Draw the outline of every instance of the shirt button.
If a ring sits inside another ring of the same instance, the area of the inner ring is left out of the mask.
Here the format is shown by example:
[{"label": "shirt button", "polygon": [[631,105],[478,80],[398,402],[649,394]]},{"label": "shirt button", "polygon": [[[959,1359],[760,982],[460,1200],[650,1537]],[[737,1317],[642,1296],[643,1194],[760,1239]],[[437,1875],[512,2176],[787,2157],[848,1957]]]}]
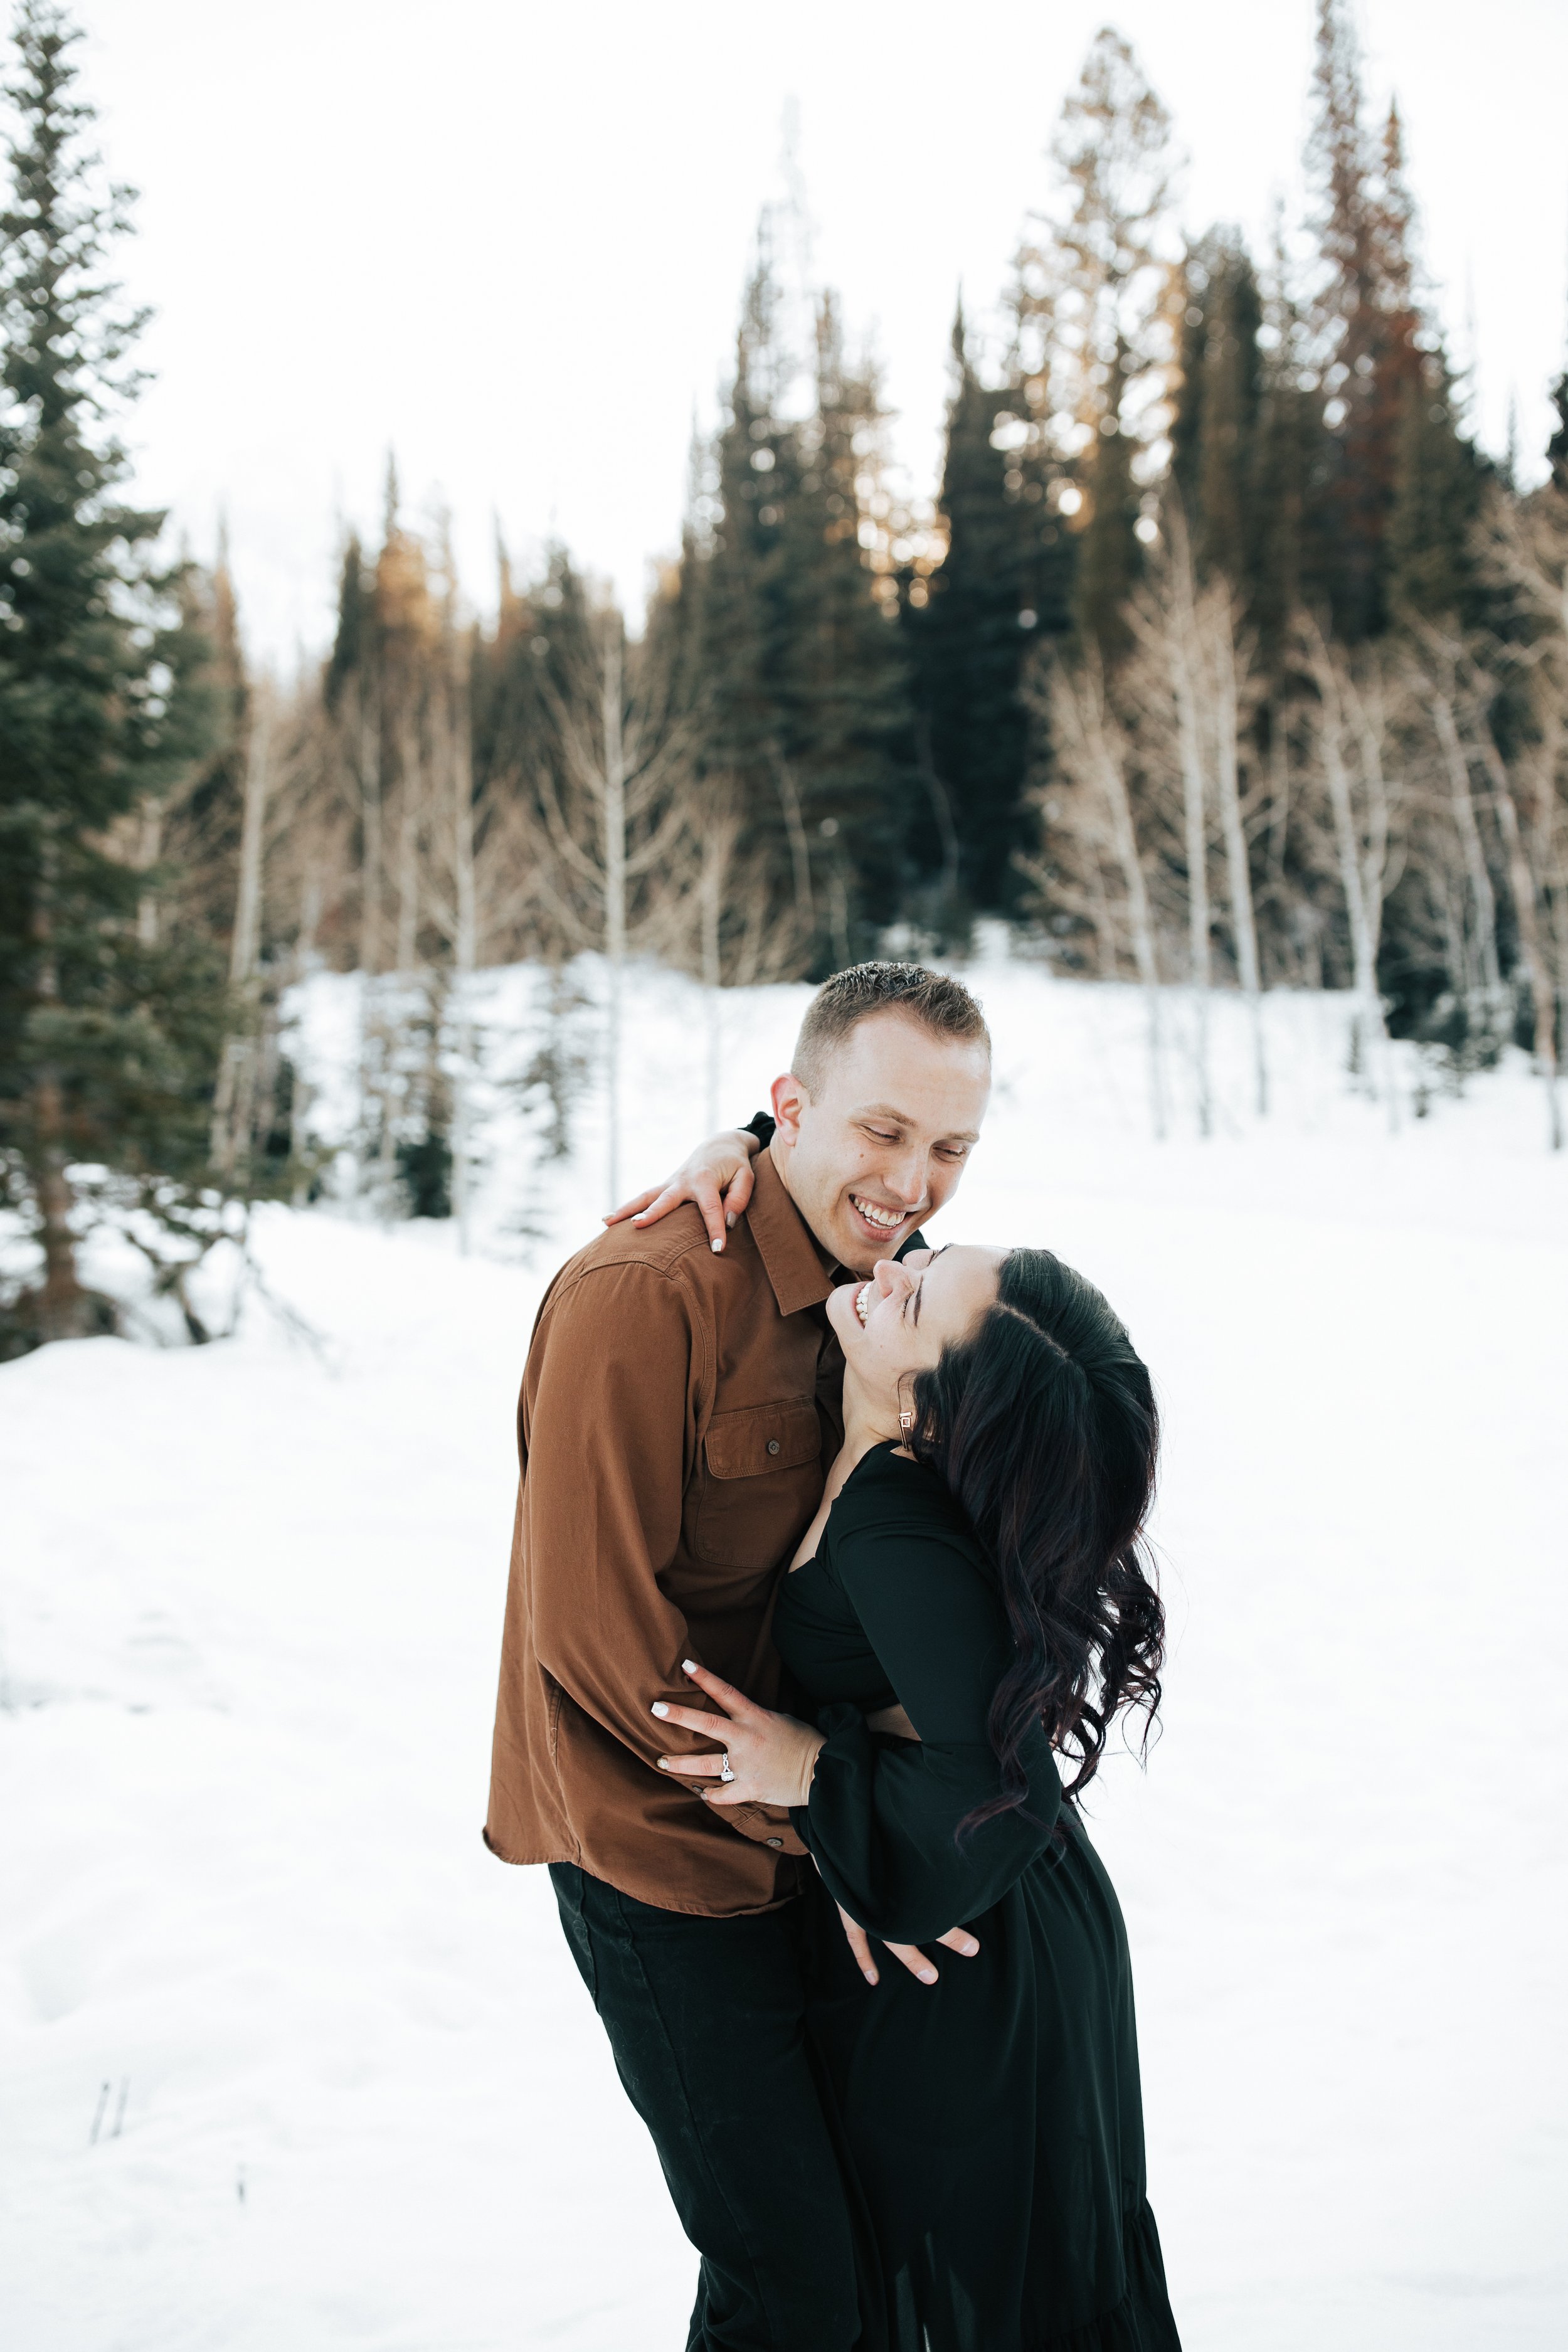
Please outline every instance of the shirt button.
[{"label": "shirt button", "polygon": [[780,1451],[780,1441],[774,1439],[767,1442],[766,1451],[771,1455],[777,1455]]},{"label": "shirt button", "polygon": [[781,1836],[771,1836],[764,1841],[770,1848],[782,1850],[784,1842]]}]

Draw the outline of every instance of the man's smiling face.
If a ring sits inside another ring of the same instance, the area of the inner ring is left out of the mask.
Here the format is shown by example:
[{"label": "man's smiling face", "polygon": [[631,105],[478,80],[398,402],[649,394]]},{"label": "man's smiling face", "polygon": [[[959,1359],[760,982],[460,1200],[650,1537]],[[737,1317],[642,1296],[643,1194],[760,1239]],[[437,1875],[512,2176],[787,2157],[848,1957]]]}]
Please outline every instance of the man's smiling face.
[{"label": "man's smiling face", "polygon": [[893,1007],[869,1014],[824,1054],[815,1092],[795,1074],[775,1081],[773,1095],[777,1130],[771,1149],[786,1188],[824,1250],[848,1270],[868,1274],[878,1260],[890,1257],[955,1188],[980,1129],[991,1087],[990,1059],[984,1044],[940,1036]]}]

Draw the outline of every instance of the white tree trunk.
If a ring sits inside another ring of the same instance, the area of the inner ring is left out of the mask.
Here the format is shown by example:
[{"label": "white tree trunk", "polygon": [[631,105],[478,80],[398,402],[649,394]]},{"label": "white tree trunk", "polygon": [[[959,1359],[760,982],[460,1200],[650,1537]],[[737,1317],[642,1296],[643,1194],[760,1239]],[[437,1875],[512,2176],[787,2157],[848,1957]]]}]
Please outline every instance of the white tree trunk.
[{"label": "white tree trunk", "polygon": [[[1308,647],[1318,691],[1317,735],[1334,837],[1336,858],[1352,949],[1352,1060],[1359,1069],[1387,1044],[1376,970],[1382,905],[1381,873],[1386,841],[1385,823],[1381,843],[1374,839],[1376,888],[1369,892],[1374,860],[1363,845],[1346,751],[1347,719],[1344,690],[1336,657],[1314,627]],[[1390,1122],[1397,1122],[1397,1110],[1390,1088]]]},{"label": "white tree trunk", "polygon": [[[303,1055],[294,1063],[290,1118],[289,1153],[300,1173],[297,1176],[292,1197],[295,1207],[305,1206],[308,1190],[302,1168],[308,1147],[311,1089]],[[322,908],[322,889],[318,877],[308,868],[301,878],[299,929],[293,965],[296,982],[305,980],[312,967]]]},{"label": "white tree trunk", "polygon": [[704,842],[700,889],[700,961],[707,1013],[706,1102],[707,1132],[712,1133],[718,1127],[722,1045],[722,996],[721,954],[721,915],[726,845],[717,829]]},{"label": "white tree trunk", "polygon": [[1159,981],[1153,921],[1116,728],[1106,706],[1103,676],[1097,660],[1091,658],[1076,674],[1061,668],[1058,708],[1071,735],[1079,762],[1099,787],[1110,847],[1123,884],[1134,963],[1144,991],[1152,1119],[1156,1139],[1163,1140],[1167,1131]]},{"label": "white tree trunk", "polygon": [[1163,635],[1170,691],[1174,710],[1183,794],[1189,934],[1188,975],[1193,995],[1194,1028],[1192,1048],[1199,1129],[1205,1138],[1212,1132],[1212,1101],[1208,1046],[1208,994],[1212,975],[1207,861],[1206,801],[1201,711],[1204,685],[1194,577],[1185,527],[1178,509],[1170,516],[1171,558],[1164,573],[1167,594]]},{"label": "white tree trunk", "polygon": [[[371,685],[362,681],[358,699],[357,759],[361,810],[359,1127],[362,1140],[367,1134],[371,1094],[371,1041],[375,1029],[375,992],[383,959],[382,916],[384,873],[384,806],[379,699]],[[366,1189],[364,1166],[359,1165],[355,1181],[362,1197]],[[389,1120],[390,1107],[383,1092],[382,1115],[384,1133]]]},{"label": "white tree trunk", "polygon": [[[137,862],[144,876],[150,877],[161,856],[163,827],[163,803],[151,793],[143,799],[141,809]],[[137,931],[140,943],[149,947],[156,945],[159,926],[157,896],[149,878],[139,898]]]},{"label": "white tree trunk", "polygon": [[1476,815],[1470,782],[1468,759],[1462,743],[1451,698],[1442,688],[1426,681],[1426,696],[1443,759],[1448,787],[1449,802],[1468,885],[1479,979],[1488,994],[1495,997],[1500,988],[1500,971],[1497,950],[1495,898]]},{"label": "white tree trunk", "polygon": [[620,1204],[620,1073],[623,1009],[622,998],[626,933],[626,803],[623,713],[622,659],[618,615],[605,616],[603,677],[604,793],[603,801],[603,877],[606,977],[606,1024],[605,1045],[607,1118],[606,1170],[610,1208]]},{"label": "white tree trunk", "polygon": [[1536,1065],[1544,1085],[1548,1115],[1549,1148],[1556,1151],[1563,1147],[1563,1129],[1558,1088],[1555,995],[1541,935],[1535,882],[1508,770],[1487,730],[1479,746],[1491,786],[1503,844],[1521,964],[1525,967],[1531,992]]},{"label": "white tree trunk", "polygon": [[468,1255],[470,1244],[472,1178],[470,1119],[473,1060],[473,980],[478,960],[478,923],[473,807],[472,758],[466,677],[459,664],[448,682],[449,709],[448,731],[455,911],[453,955],[457,1013],[457,1063],[452,1080],[452,1205],[458,1227],[459,1255]]},{"label": "white tree trunk", "polygon": [[1215,734],[1216,796],[1226,861],[1227,885],[1239,982],[1248,1005],[1253,1036],[1256,1109],[1260,1116],[1268,1114],[1268,1096],[1261,1003],[1260,965],[1247,845],[1241,814],[1238,748],[1242,687],[1229,587],[1221,586],[1210,598],[1209,627]]},{"label": "white tree trunk", "polygon": [[400,752],[397,896],[398,908],[395,968],[401,975],[412,975],[416,968],[420,924],[419,856],[425,781],[421,751],[414,725],[409,721],[401,731]]},{"label": "white tree trunk", "polygon": [[796,913],[804,941],[808,944],[815,932],[816,923],[809,847],[798,792],[788,763],[780,752],[776,757],[778,785],[792,858]]},{"label": "white tree trunk", "polygon": [[[266,682],[258,683],[247,744],[243,790],[241,842],[229,970],[230,987],[242,1002],[253,997],[259,964],[266,820],[270,775],[272,698]],[[232,1176],[252,1118],[257,1041],[248,1025],[245,1034],[227,1039],[214,1103],[211,1150],[212,1160],[226,1176]]]}]

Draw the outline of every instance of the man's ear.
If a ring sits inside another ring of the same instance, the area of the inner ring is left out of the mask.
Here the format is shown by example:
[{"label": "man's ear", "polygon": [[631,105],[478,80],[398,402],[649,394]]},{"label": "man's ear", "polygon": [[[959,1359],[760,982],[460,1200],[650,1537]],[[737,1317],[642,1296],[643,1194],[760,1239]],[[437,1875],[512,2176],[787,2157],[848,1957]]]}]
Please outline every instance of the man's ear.
[{"label": "man's ear", "polygon": [[792,1148],[798,1139],[801,1110],[810,1103],[810,1096],[803,1082],[794,1073],[785,1073],[772,1083],[771,1097],[773,1115],[780,1136],[786,1148]]}]

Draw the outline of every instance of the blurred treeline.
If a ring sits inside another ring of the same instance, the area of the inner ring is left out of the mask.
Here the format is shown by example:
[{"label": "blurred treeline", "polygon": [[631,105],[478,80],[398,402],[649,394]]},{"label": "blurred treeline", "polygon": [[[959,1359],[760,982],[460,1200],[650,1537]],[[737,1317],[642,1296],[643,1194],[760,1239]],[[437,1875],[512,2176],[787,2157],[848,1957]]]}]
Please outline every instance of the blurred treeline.
[{"label": "blurred treeline", "polygon": [[[1307,984],[1352,992],[1352,1060],[1372,1083],[1388,1034],[1423,1038],[1460,1075],[1519,1040],[1545,1079],[1552,1141],[1568,958],[1568,373],[1548,451],[1483,455],[1424,278],[1397,112],[1370,122],[1345,0],[1318,0],[1308,215],[1258,254],[1223,225],[1187,243],[1176,222],[1170,123],[1123,40],[1100,34],[1050,143],[1052,181],[1017,252],[997,324],[953,320],[946,459],[933,500],[899,494],[875,361],[852,343],[832,293],[804,281],[791,206],[763,215],[720,431],[694,447],[681,547],[658,574],[639,636],[559,545],[521,580],[501,548],[488,614],[466,601],[443,530],[410,523],[392,468],[376,541],[343,549],[331,651],[289,684],[247,673],[226,564],[156,566],[156,527],[118,501],[125,462],[100,422],[137,322],[110,317],[100,263],[120,200],[93,194],[68,23],[51,0],[23,0],[0,301],[7,411],[0,457],[0,725],[10,875],[0,905],[0,1136],[14,1201],[42,1242],[51,1329],[86,1328],[70,1252],[94,1184],[205,1234],[225,1202],[310,1184],[310,1118],[279,1024],[288,985],[323,966],[363,975],[355,1184],[426,1213],[463,1212],[474,1041],[467,974],[525,957],[557,971],[584,948],[605,955],[613,1126],[621,971],[639,953],[689,967],[712,990],[824,972],[874,952],[960,953],[986,917],[1063,968],[1147,985],[1159,1118],[1159,996],[1181,985],[1203,1103],[1203,992]],[[563,988],[514,1084],[547,1102],[557,1148],[584,1050]]]},{"label": "blurred treeline", "polygon": [[[889,946],[961,952],[977,917],[1004,917],[1069,970],[1186,983],[1347,987],[1364,1000],[1363,1029],[1432,1039],[1463,1065],[1490,1059],[1511,1034],[1554,1066],[1568,940],[1563,821],[1568,700],[1568,377],[1546,486],[1521,494],[1513,468],[1479,452],[1426,288],[1396,110],[1369,125],[1347,13],[1320,0],[1310,217],[1258,257],[1223,226],[1184,246],[1173,219],[1169,123],[1124,42],[1099,36],[1051,146],[1057,185],[1017,254],[1004,323],[982,342],[958,316],[941,491],[924,509],[890,485],[876,365],[851,350],[832,293],[802,294],[787,206],[763,218],[721,431],[695,447],[682,547],[658,577],[639,643],[561,547],[523,583],[501,556],[493,620],[467,620],[442,546],[410,531],[390,491],[379,547],[347,549],[333,654],[287,705],[275,790],[267,950],[382,973],[639,944],[725,983],[821,973]],[[629,801],[613,825],[605,694],[616,664]],[[459,946],[459,876],[472,857],[470,936]]]}]

